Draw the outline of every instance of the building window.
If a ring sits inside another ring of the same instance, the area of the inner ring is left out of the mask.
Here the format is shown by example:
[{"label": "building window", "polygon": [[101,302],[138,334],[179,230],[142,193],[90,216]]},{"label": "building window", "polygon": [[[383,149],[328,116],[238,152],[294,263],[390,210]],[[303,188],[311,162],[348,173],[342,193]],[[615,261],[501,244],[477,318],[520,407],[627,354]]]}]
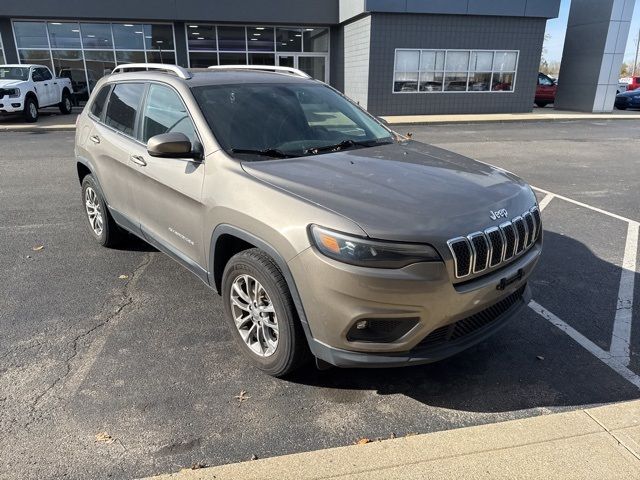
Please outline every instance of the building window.
[{"label": "building window", "polygon": [[443,50],[395,49],[393,93],[446,92],[514,92],[519,51],[493,50]]},{"label": "building window", "polygon": [[186,33],[190,68],[205,68],[209,66],[242,64],[255,65],[277,65],[297,68],[322,81],[328,81],[329,33],[328,28],[292,27],[218,25],[187,23]]},{"label": "building window", "polygon": [[47,65],[57,76],[70,78],[77,100],[87,100],[92,89],[101,77],[110,73],[117,64],[126,63],[160,63],[175,64],[175,53],[173,24],[147,24],[61,21],[14,21],[13,26],[20,63],[33,63]]},{"label": "building window", "polygon": [[5,58],[3,46],[1,36],[0,39],[0,64],[6,64],[6,60]]}]

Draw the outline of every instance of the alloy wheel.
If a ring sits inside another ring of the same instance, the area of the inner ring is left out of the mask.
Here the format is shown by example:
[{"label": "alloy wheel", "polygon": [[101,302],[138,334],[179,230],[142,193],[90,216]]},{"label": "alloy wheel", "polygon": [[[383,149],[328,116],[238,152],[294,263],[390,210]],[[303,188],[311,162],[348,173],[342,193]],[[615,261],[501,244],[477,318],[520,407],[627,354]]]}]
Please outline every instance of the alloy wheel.
[{"label": "alloy wheel", "polygon": [[103,215],[101,205],[98,199],[97,193],[95,191],[92,187],[87,187],[85,191],[85,206],[91,228],[97,236],[101,236],[103,229]]},{"label": "alloy wheel", "polygon": [[235,324],[243,340],[253,353],[262,357],[268,357],[274,354],[278,345],[279,333],[278,323],[274,307],[269,296],[263,286],[252,276],[244,274],[237,276],[233,283],[230,294],[232,313]]}]

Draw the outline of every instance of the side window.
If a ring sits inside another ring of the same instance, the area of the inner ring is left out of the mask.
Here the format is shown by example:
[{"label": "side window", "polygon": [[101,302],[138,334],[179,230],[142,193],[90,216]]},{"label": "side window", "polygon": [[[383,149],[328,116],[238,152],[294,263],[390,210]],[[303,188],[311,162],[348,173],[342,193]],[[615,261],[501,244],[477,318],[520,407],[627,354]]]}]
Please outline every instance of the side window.
[{"label": "side window", "polygon": [[41,70],[40,68],[34,68],[32,72],[32,81],[37,82],[44,81],[44,79],[42,75]]},{"label": "side window", "polygon": [[540,75],[539,78],[539,84],[545,86],[553,86],[553,81],[548,77],[544,75]]},{"label": "side window", "polygon": [[135,128],[136,114],[139,108],[144,91],[145,85],[141,83],[123,83],[115,86],[111,94],[108,104],[104,123],[127,135],[133,136]]},{"label": "side window", "polygon": [[50,80],[52,79],[52,75],[48,68],[40,68],[37,70],[40,70],[43,80]]},{"label": "side window", "polygon": [[197,139],[194,125],[180,97],[175,91],[168,87],[156,84],[151,84],[149,88],[147,100],[143,113],[143,120],[141,140],[145,143],[153,136],[165,133],[174,132],[179,132],[185,134],[190,140],[193,145]]},{"label": "side window", "polygon": [[95,97],[91,105],[90,109],[90,113],[97,118],[101,118],[108,94],[110,89],[110,84],[102,87]]}]

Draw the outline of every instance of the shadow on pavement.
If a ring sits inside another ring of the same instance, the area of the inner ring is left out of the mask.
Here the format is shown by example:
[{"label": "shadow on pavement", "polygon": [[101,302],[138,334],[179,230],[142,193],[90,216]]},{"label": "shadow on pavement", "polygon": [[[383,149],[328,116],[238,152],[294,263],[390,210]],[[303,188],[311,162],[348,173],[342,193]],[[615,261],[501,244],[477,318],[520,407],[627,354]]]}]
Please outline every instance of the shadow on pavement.
[{"label": "shadow on pavement", "polygon": [[[293,382],[333,390],[335,398],[344,398],[340,391],[345,389],[374,390],[381,395],[402,394],[428,405],[458,410],[480,412],[503,412],[540,407],[565,407],[621,401],[640,398],[640,391],[606,366],[573,340],[527,307],[504,328],[480,344],[458,355],[437,363],[422,366],[388,369],[332,369],[322,372],[309,368],[288,379]],[[546,230],[543,256],[537,269],[530,281],[534,299],[553,312],[561,307],[553,304],[564,297],[546,294],[545,289],[576,289],[572,294],[578,298],[564,296],[565,301],[578,302],[573,308],[579,309],[581,301],[590,304],[592,311],[599,302],[588,287],[590,278],[584,278],[584,285],[562,285],[563,277],[545,278],[549,271],[579,269],[587,265],[588,272],[604,272],[619,278],[620,268],[595,256],[588,247],[572,238]],[[616,293],[599,291],[604,314],[598,321],[606,331],[610,331],[613,321],[608,304],[616,299]],[[571,326],[588,333],[591,326],[578,324],[574,321]],[[331,402],[331,393],[326,396]],[[595,290],[599,287],[594,281]]]}]

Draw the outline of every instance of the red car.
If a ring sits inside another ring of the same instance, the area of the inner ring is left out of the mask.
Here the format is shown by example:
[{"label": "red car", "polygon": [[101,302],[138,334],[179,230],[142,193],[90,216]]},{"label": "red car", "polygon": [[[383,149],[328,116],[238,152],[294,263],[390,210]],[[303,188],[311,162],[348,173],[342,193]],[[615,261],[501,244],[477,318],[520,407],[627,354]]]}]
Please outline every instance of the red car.
[{"label": "red car", "polygon": [[551,103],[554,103],[557,90],[557,84],[555,80],[548,76],[539,72],[534,103],[539,107],[542,108]]},{"label": "red car", "polygon": [[631,82],[628,86],[627,91],[631,91],[633,90],[640,89],[640,76],[634,76],[636,77],[632,77]]}]

